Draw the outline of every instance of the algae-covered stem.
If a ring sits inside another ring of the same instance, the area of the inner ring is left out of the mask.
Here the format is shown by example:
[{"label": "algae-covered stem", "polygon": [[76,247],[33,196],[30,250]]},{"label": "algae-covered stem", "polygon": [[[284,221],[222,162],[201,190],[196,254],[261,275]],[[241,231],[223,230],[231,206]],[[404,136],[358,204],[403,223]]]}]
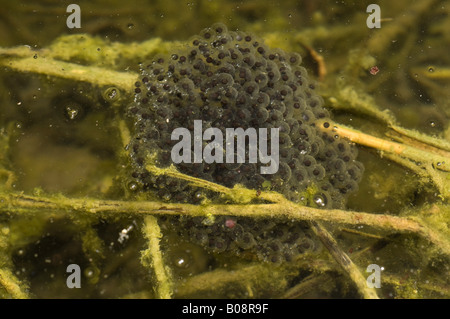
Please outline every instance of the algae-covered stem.
[{"label": "algae-covered stem", "polygon": [[142,252],[142,256],[141,258],[143,265],[153,269],[157,280],[156,292],[159,298],[164,299],[170,299],[173,293],[172,288],[173,284],[170,269],[163,263],[163,256],[160,249],[159,242],[162,235],[157,220],[154,216],[145,216],[144,223],[143,232],[148,241],[148,248]]},{"label": "algae-covered stem", "polygon": [[[140,43],[108,43],[85,34],[79,35],[72,35],[62,36],[47,48],[36,51],[27,46],[4,48],[0,47],[0,65],[7,67],[18,72],[39,74],[59,78],[85,82],[97,87],[114,86],[126,92],[132,92],[138,74],[131,71],[121,72],[113,69],[125,55],[128,59],[137,61],[149,55],[166,50],[167,45],[176,46],[176,42],[167,43],[158,38],[153,38]],[[89,61],[91,65],[82,65],[78,63],[72,63],[73,60]],[[100,45],[102,50],[98,51]]]},{"label": "algae-covered stem", "polygon": [[12,274],[10,270],[6,269],[0,269],[0,287],[4,288],[8,294],[10,294],[13,298],[18,299],[27,299],[30,297],[27,293],[23,291],[18,283],[20,282],[16,277],[14,274]]},{"label": "algae-covered stem", "polygon": [[37,197],[29,196],[19,193],[0,194],[0,211],[14,214],[35,213],[45,209],[67,213],[86,212],[96,214],[112,214],[127,213],[157,215],[167,214],[172,215],[207,216],[207,215],[220,216],[224,215],[254,217],[285,218],[299,220],[307,220],[326,221],[341,224],[362,225],[371,226],[377,229],[394,232],[409,232],[419,234],[435,244],[446,254],[450,256],[450,242],[449,238],[422,224],[420,219],[413,217],[400,217],[381,214],[373,214],[340,210],[336,209],[325,210],[308,207],[293,203],[288,201],[270,204],[237,204],[217,205],[211,204],[207,206],[186,204],[165,203],[157,201],[123,201],[68,198],[60,195],[49,197],[42,196]]},{"label": "algae-covered stem", "polygon": [[115,86],[127,92],[132,90],[134,81],[137,77],[137,74],[131,73],[119,72],[98,67],[92,66],[84,66],[67,62],[59,61],[48,58],[42,57],[39,59],[30,58],[16,59],[12,59],[7,63],[2,63],[5,65],[18,71],[25,72],[32,72],[38,74],[53,76],[66,79],[90,83],[99,86]]},{"label": "algae-covered stem", "polygon": [[74,63],[59,60],[54,58],[50,50],[33,51],[26,46],[11,48],[0,48],[0,65],[4,66],[19,72],[38,74],[77,81],[86,82],[98,87],[109,86],[114,86],[126,92],[131,92],[138,74],[131,72],[119,72],[107,68],[95,66],[86,66]]},{"label": "algae-covered stem", "polygon": [[[282,291],[286,289],[289,283],[284,274],[291,278],[295,277],[298,269],[313,269],[324,276],[331,276],[327,272],[334,270],[333,266],[323,260],[317,258],[315,254],[306,253],[301,257],[290,263],[279,266],[283,269],[279,271],[273,271],[273,267],[267,263],[252,263],[248,265],[242,265],[238,268],[225,269],[221,268],[202,273],[188,278],[179,283],[176,290],[176,297],[183,297],[201,293],[207,293],[211,290],[220,291],[232,285],[235,290],[238,286],[243,290],[254,289],[257,287],[266,287],[271,290]],[[301,287],[297,287],[296,293],[307,292]],[[283,295],[280,299],[288,299],[293,296]],[[206,281],[210,285],[205,285]]]}]

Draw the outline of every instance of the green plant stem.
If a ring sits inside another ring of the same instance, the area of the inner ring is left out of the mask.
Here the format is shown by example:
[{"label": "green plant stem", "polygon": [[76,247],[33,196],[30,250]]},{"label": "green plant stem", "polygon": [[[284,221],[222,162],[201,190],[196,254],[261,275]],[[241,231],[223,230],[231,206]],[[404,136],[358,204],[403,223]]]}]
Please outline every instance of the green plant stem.
[{"label": "green plant stem", "polygon": [[167,265],[164,264],[163,257],[161,252],[159,243],[162,236],[157,220],[154,216],[146,216],[144,220],[143,232],[148,241],[148,248],[142,252],[142,256],[141,258],[142,264],[148,268],[153,268],[157,282],[157,286],[156,291],[159,298],[164,299],[170,299],[173,294],[173,284],[170,270]]},{"label": "green plant stem", "polygon": [[232,189],[219,184],[190,176],[179,172],[173,165],[168,168],[159,168],[153,165],[147,165],[146,169],[150,172],[156,175],[164,175],[188,181],[191,185],[211,190],[222,194],[231,199],[234,203],[245,204],[257,199],[266,200],[272,202],[282,202],[287,200],[281,194],[274,192],[258,192],[255,190],[248,189],[240,185],[235,185]]},{"label": "green plant stem", "polygon": [[90,83],[99,87],[106,86],[115,86],[127,92],[132,92],[133,85],[137,78],[137,74],[131,73],[119,72],[93,66],[84,66],[67,62],[59,61],[42,57],[35,59],[31,57],[29,58],[4,60],[0,60],[0,65],[6,66],[20,72],[29,72],[62,78],[72,80]]},{"label": "green plant stem", "polygon": [[19,281],[14,274],[12,274],[10,270],[6,269],[0,269],[0,287],[3,287],[10,296],[15,299],[26,299],[30,298],[28,294],[22,290],[19,284],[18,285]]},{"label": "green plant stem", "polygon": [[68,198],[63,196],[46,197],[42,196],[37,197],[16,193],[0,194],[0,211],[13,214],[38,213],[42,210],[48,210],[59,211],[63,213],[71,213],[86,212],[96,214],[112,214],[127,213],[154,215],[178,215],[201,216],[211,215],[218,216],[226,215],[259,218],[272,218],[302,220],[326,221],[340,224],[361,225],[371,226],[377,229],[393,232],[405,232],[418,234],[437,245],[445,254],[450,255],[450,237],[436,231],[431,227],[424,225],[418,217],[400,217],[381,214],[372,214],[334,209],[326,210],[307,207],[287,201],[280,203],[268,204],[222,205],[212,204],[205,207],[200,205],[165,203],[157,201],[124,201]]}]

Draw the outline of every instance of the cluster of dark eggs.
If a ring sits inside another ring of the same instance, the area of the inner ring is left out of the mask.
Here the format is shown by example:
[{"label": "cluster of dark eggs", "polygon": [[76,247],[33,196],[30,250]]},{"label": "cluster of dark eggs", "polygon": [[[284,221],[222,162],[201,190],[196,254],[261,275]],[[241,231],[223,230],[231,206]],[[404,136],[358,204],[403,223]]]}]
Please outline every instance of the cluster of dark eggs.
[{"label": "cluster of dark eggs", "polygon": [[[297,54],[269,48],[259,38],[247,33],[230,31],[222,24],[215,24],[192,39],[188,45],[166,56],[157,56],[151,63],[142,66],[142,75],[135,88],[135,100],[129,111],[134,120],[134,132],[129,146],[133,170],[131,175],[135,184],[143,191],[148,192],[168,201],[192,203],[200,203],[205,197],[214,198],[214,194],[191,186],[186,182],[166,176],[155,176],[145,169],[148,154],[156,154],[155,164],[159,167],[165,167],[171,164],[171,149],[178,142],[171,139],[171,132],[180,127],[193,131],[194,120],[202,120],[203,130],[210,127],[219,128],[225,136],[225,128],[279,128],[279,168],[275,174],[260,174],[261,164],[248,162],[248,149],[245,163],[181,163],[174,166],[182,173],[229,187],[239,184],[251,189],[277,191],[290,200],[312,206],[327,208],[343,207],[348,194],[356,191],[363,171],[362,164],[355,160],[357,153],[356,148],[344,140],[318,127],[317,122],[327,127],[329,115],[320,96],[315,92],[316,86],[308,77],[306,70],[301,65],[301,57]],[[252,251],[262,259],[273,261],[286,260],[295,255],[316,246],[306,224],[275,223],[264,220],[253,220],[246,218],[217,218],[212,223],[201,217],[191,218],[168,218],[173,225],[177,224],[192,241],[216,252],[229,251],[241,252]]]}]

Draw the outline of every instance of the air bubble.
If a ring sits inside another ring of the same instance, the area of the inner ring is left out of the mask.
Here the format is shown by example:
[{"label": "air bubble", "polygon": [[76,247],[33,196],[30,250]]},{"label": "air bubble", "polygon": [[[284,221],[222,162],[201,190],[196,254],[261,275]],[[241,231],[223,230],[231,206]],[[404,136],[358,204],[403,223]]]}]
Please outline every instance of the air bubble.
[{"label": "air bubble", "polygon": [[66,109],[66,116],[67,116],[69,120],[75,120],[79,114],[80,113],[80,109],[76,106],[67,106]]},{"label": "air bubble", "polygon": [[128,185],[128,189],[133,192],[137,191],[139,187],[137,183],[135,182],[130,182]]},{"label": "air bubble", "polygon": [[319,207],[325,207],[327,205],[327,201],[326,197],[322,194],[316,194],[313,199],[315,204]]},{"label": "air bubble", "polygon": [[119,99],[119,90],[115,87],[108,87],[103,91],[102,95],[105,101],[111,102],[116,101]]},{"label": "air bubble", "polygon": [[190,267],[191,261],[190,255],[186,252],[188,251],[182,251],[184,252],[180,252],[174,259],[174,263],[177,268],[185,269],[189,267]]},{"label": "air bubble", "polygon": [[93,267],[89,267],[85,269],[84,273],[87,278],[93,278],[95,274],[96,273],[94,268]]}]

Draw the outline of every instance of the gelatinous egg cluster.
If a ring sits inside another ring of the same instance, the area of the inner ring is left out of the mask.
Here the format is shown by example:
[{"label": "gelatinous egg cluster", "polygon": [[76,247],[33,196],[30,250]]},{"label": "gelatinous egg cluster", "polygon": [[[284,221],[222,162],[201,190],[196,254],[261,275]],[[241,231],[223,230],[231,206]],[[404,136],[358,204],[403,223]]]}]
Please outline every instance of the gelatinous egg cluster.
[{"label": "gelatinous egg cluster", "polygon": [[[131,156],[133,185],[169,201],[197,203],[213,195],[182,181],[165,176],[155,176],[146,170],[147,154],[156,154],[155,164],[160,167],[171,165],[171,149],[178,141],[171,141],[172,130],[181,127],[193,131],[195,120],[202,120],[203,130],[212,127],[220,129],[225,137],[225,128],[279,128],[279,170],[274,174],[260,174],[261,163],[249,163],[248,159],[243,163],[182,163],[174,165],[180,172],[229,187],[239,184],[252,189],[277,191],[290,200],[312,206],[327,208],[343,207],[348,194],[356,191],[363,172],[363,165],[356,161],[357,149],[346,141],[328,131],[322,130],[319,124],[328,127],[329,112],[323,107],[323,100],[316,92],[316,84],[310,80],[298,54],[270,48],[252,34],[228,31],[224,24],[216,24],[191,39],[187,45],[165,56],[157,56],[151,63],[142,65],[142,74],[135,88],[135,100],[128,112],[134,118],[134,131],[129,147]],[[274,261],[284,259],[316,246],[304,224],[275,224],[266,220],[256,221],[244,218],[218,218],[212,223],[206,223],[202,217],[171,219],[173,223],[178,224],[193,241],[218,252],[227,250],[240,251],[252,250],[263,259]]]},{"label": "gelatinous egg cluster", "polygon": [[216,218],[212,224],[208,219],[197,217],[192,218],[188,217],[172,218],[165,219],[165,226],[177,229],[179,234],[183,237],[194,243],[199,244],[213,253],[219,253],[232,252],[235,254],[252,258],[256,257],[260,260],[267,261],[278,264],[286,261],[290,261],[296,256],[308,251],[314,251],[318,249],[319,244],[307,222],[293,223],[289,223],[263,219],[255,219],[240,217],[231,217],[223,216]]}]

